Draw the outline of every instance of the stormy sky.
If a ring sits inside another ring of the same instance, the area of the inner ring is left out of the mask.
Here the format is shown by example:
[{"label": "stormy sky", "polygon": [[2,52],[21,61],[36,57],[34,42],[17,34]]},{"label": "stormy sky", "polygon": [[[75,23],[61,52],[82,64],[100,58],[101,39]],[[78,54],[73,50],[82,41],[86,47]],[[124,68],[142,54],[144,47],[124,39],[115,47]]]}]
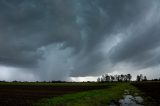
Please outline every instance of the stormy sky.
[{"label": "stormy sky", "polygon": [[0,80],[26,80],[30,81],[41,80],[80,80],[80,78],[88,78],[87,81],[105,73],[117,74],[126,73],[130,73],[134,76],[137,74],[142,74],[147,75],[148,78],[159,78],[160,74],[160,0],[0,0]]}]

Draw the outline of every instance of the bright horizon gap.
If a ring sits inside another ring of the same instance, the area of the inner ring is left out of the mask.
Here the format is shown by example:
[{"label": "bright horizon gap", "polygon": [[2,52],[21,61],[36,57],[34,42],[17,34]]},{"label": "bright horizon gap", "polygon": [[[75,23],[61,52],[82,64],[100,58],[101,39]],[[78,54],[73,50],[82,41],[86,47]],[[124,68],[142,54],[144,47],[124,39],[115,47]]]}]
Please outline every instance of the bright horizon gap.
[{"label": "bright horizon gap", "polygon": [[[0,74],[1,72],[0,76],[0,80],[3,81],[3,79],[6,79],[6,81],[15,81],[13,80],[22,81],[48,81],[46,80],[42,80],[36,79],[35,80],[36,76],[30,73],[28,73],[28,70],[25,74],[25,75],[19,71],[22,69],[18,68],[20,69],[12,67],[0,66]],[[79,77],[69,77],[69,79],[65,81],[83,82],[92,81],[97,81],[97,78],[102,76],[102,75],[100,76],[89,76],[81,77],[83,76]],[[107,73],[105,74],[112,75],[114,76],[115,75],[128,74],[126,73],[119,73],[116,71],[112,73]],[[133,81],[136,80],[136,75],[136,74],[133,74],[134,75],[130,74],[132,75],[132,79]],[[143,73],[139,73],[138,75],[142,74]],[[50,81],[55,81],[53,80],[47,80]],[[31,80],[26,80],[28,78]],[[13,78],[16,76],[16,79]],[[150,80],[153,78],[148,79]],[[12,74],[15,73],[17,74]],[[18,77],[17,75],[18,73]]]}]

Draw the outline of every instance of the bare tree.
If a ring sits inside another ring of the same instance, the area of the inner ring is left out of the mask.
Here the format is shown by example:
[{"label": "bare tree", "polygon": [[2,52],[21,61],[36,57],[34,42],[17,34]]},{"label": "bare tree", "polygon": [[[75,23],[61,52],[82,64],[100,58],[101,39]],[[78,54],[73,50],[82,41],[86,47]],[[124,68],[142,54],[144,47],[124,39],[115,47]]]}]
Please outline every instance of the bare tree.
[{"label": "bare tree", "polygon": [[111,75],[110,78],[112,83],[115,79],[115,77]]},{"label": "bare tree", "polygon": [[143,75],[141,74],[139,75],[137,75],[137,79],[136,79],[138,82],[143,81]]},{"label": "bare tree", "polygon": [[106,80],[104,81],[109,82],[110,81],[110,77],[107,73],[105,76]]},{"label": "bare tree", "polygon": [[136,80],[138,82],[140,82],[140,76],[138,74]]},{"label": "bare tree", "polygon": [[131,81],[132,76],[130,75],[132,74],[127,74],[128,81]]},{"label": "bare tree", "polygon": [[143,81],[147,81],[147,77],[145,76],[144,75]]},{"label": "bare tree", "polygon": [[98,77],[97,80],[97,82],[101,82],[101,78]]}]

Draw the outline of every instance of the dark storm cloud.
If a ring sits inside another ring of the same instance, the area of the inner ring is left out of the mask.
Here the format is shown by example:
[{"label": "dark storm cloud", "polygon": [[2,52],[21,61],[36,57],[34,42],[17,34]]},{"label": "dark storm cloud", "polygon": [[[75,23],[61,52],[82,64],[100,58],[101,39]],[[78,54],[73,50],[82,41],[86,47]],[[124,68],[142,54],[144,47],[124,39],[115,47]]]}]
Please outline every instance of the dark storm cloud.
[{"label": "dark storm cloud", "polygon": [[[138,67],[146,67],[146,64],[144,64],[145,60],[147,60],[149,55],[150,59],[151,59],[151,55],[148,53],[144,51],[146,50],[150,50],[153,48],[158,46],[159,37],[158,35],[159,33],[158,28],[159,30],[158,24],[153,27],[151,27],[148,31],[148,29],[143,32],[142,30],[138,30],[138,28],[136,29],[134,33],[133,31],[131,36],[127,35],[122,36],[122,41],[112,48],[109,53],[105,54],[109,56],[109,58],[105,58],[106,57],[101,54],[101,52],[97,52],[99,48],[99,44],[104,41],[105,38],[109,38],[110,36],[114,36],[119,33],[124,33],[124,35],[129,26],[132,26],[134,30],[134,28],[138,27],[138,25],[146,16],[146,15],[150,9],[154,8],[154,2],[155,2],[156,5],[156,1],[153,2],[147,1],[148,2],[140,1],[109,1],[103,0],[105,1],[95,1],[91,3],[91,1],[87,1],[90,3],[84,2],[82,15],[85,21],[86,21],[85,25],[86,29],[84,29],[88,35],[86,47],[87,49],[84,54],[85,56],[81,57],[81,61],[82,60],[88,53],[87,58],[83,59],[88,62],[87,63],[83,62],[78,63],[79,66],[81,71],[78,71],[73,74],[77,76],[80,75],[87,75],[94,74],[96,71],[101,69],[102,65],[106,65],[107,66],[108,62],[108,60],[107,59],[114,65],[115,65],[120,62],[123,62],[123,60],[127,62],[127,59],[131,61],[131,63]],[[105,71],[110,70],[108,66]],[[146,26],[141,26],[145,29]],[[107,60],[106,64],[102,64],[106,61]],[[134,58],[133,55],[137,55]],[[78,67],[77,70],[79,69]]]},{"label": "dark storm cloud", "polygon": [[160,39],[159,32],[160,34],[159,27],[157,26],[158,25],[154,26],[148,30],[141,34],[140,34],[136,32],[131,33],[133,34],[133,35],[122,42],[114,48],[113,49],[111,52],[111,58],[114,59],[112,60],[117,62],[133,58],[138,57],[137,59],[134,60],[140,61],[138,60],[142,58],[142,60],[147,59],[145,56],[145,55],[149,55],[150,54],[146,54],[151,50],[156,48],[159,47],[160,43],[159,41]]},{"label": "dark storm cloud", "polygon": [[[138,67],[144,68],[148,66],[152,66],[160,64],[157,58],[159,57],[157,50],[159,46],[159,18],[158,12],[159,8],[158,0],[149,1],[151,0],[136,0],[132,1],[126,0],[119,1],[107,0],[40,0],[0,0],[0,64],[4,65],[36,69],[40,68],[44,70],[37,71],[38,75],[43,79],[50,79],[56,76],[61,77],[66,76],[57,74],[57,70],[61,70],[62,73],[70,74],[72,76],[76,76],[99,75],[102,69],[110,70],[107,64],[111,64],[115,65],[122,62],[128,62]],[[115,38],[120,38],[120,41],[115,41]],[[113,39],[108,42],[107,39]],[[104,52],[107,48],[108,52]],[[157,52],[150,52],[154,50]]]},{"label": "dark storm cloud", "polygon": [[79,39],[79,32],[77,28],[75,21],[74,23],[75,18],[74,11],[71,11],[74,9],[72,9],[74,5],[65,1],[49,1],[51,0],[45,1],[33,1],[23,0],[23,2],[19,0],[13,1],[0,0],[0,4],[2,5],[0,11],[1,9],[1,26],[0,24],[1,31],[0,29],[1,37],[1,43],[0,48],[1,52],[1,57],[2,59],[7,61],[8,59],[8,63],[17,63],[25,65],[27,65],[26,62],[33,64],[34,64],[39,54],[36,53],[37,48],[48,45],[52,43],[63,42],[67,42],[68,44],[72,43],[76,45],[77,41],[75,41]]},{"label": "dark storm cloud", "polygon": [[[147,67],[160,64],[159,63],[159,58],[155,58],[155,57],[159,57],[159,54],[155,52],[152,52],[156,49],[159,48],[160,42],[159,43],[160,39],[159,33],[160,35],[159,26],[160,28],[159,23],[160,23],[159,16],[157,13],[159,11],[160,7],[159,5],[155,5],[152,10],[148,15],[144,15],[143,19],[142,20],[138,20],[138,23],[134,26],[135,28],[130,29],[132,30],[130,36],[129,36],[122,40],[122,42],[121,42],[110,51],[110,57],[113,63],[114,62],[131,62],[142,68]],[[144,19],[147,18],[149,19]]]}]

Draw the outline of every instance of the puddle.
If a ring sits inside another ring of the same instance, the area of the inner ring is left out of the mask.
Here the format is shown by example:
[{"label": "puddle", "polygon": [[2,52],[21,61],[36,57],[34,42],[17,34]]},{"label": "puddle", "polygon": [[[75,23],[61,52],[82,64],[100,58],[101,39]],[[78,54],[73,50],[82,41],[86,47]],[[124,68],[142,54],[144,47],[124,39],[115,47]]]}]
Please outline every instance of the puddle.
[{"label": "puddle", "polygon": [[138,96],[138,93],[134,93],[134,96],[130,94],[131,93],[127,90],[125,90],[124,93],[123,99],[120,99],[118,102],[112,101],[110,105],[108,106],[144,106],[143,103],[143,98],[140,96]]},{"label": "puddle", "polygon": [[124,99],[121,99],[119,100],[120,106],[144,106],[142,105],[143,101],[143,98],[139,96],[135,96],[135,97],[131,95],[126,95],[125,94]]}]

